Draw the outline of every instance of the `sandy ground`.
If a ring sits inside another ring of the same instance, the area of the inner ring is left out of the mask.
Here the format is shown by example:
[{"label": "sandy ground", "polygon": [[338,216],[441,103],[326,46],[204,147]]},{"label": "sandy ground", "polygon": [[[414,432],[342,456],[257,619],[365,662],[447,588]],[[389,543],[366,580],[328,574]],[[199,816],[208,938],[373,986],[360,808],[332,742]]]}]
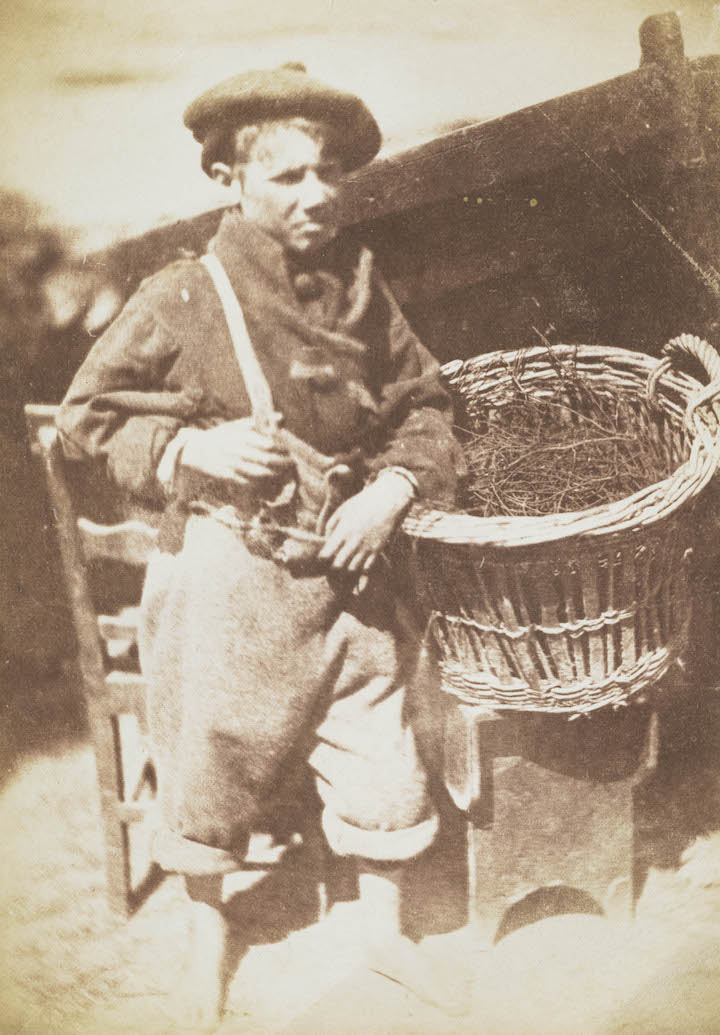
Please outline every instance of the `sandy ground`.
[{"label": "sandy ground", "polygon": [[[438,965],[473,980],[473,1007],[465,1018],[452,1017],[419,1001],[402,987],[366,969],[359,946],[348,940],[345,919],[353,904],[341,904],[334,917],[317,924],[313,877],[298,857],[268,883],[231,899],[236,923],[254,945],[238,964],[223,1034],[287,1032],[362,1035],[483,1032],[492,1035],[564,1035],[624,1033],[628,1035],[701,1035],[720,1031],[720,838],[698,840],[681,870],[652,868],[633,925],[613,925],[598,916],[555,917],[513,932],[490,951],[480,952],[467,927],[432,935],[425,942]],[[4,689],[3,789],[0,798],[3,845],[0,866],[0,938],[4,957],[0,971],[0,1032],[33,1035],[86,1035],[142,1032],[149,1035],[185,1032],[181,974],[187,936],[181,888],[174,877],[166,881],[130,922],[118,922],[106,909],[93,760],[84,729],[82,708],[71,680]],[[712,770],[701,789],[693,772],[656,794],[655,816],[676,851],[689,840],[693,804],[716,779]],[[716,792],[702,824],[720,826]],[[650,840],[649,852],[661,857],[661,839]]]}]

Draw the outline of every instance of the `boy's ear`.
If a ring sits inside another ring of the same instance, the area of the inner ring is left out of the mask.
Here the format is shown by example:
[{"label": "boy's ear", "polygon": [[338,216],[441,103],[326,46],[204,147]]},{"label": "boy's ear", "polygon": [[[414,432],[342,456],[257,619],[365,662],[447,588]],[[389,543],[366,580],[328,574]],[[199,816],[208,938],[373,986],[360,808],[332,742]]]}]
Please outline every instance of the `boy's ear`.
[{"label": "boy's ear", "polygon": [[226,187],[231,185],[233,178],[233,172],[231,167],[224,162],[213,162],[210,168],[210,174],[212,179]]}]

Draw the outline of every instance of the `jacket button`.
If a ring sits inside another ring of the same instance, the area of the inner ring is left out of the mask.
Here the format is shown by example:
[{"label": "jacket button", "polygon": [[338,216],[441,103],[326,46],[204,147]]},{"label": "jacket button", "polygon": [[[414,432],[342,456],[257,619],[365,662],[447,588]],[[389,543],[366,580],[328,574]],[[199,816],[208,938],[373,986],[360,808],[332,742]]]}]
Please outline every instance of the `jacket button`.
[{"label": "jacket button", "polygon": [[294,288],[297,296],[300,301],[311,301],[320,298],[323,290],[321,279],[317,275],[310,273],[299,273],[294,280]]}]

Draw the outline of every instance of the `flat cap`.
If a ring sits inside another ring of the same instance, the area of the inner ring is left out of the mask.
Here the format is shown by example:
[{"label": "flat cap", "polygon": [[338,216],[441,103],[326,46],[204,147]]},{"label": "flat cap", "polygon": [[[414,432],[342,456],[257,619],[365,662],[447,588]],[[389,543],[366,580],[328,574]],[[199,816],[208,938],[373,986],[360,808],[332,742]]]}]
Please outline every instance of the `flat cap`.
[{"label": "flat cap", "polygon": [[259,121],[299,117],[328,122],[339,130],[341,147],[348,170],[358,168],[374,158],[381,145],[381,134],[375,118],[360,98],[310,77],[302,64],[290,63],[274,69],[249,70],[223,81],[203,93],[186,108],[183,119],[185,125],[202,144],[210,132],[223,124],[234,124],[239,128]]}]

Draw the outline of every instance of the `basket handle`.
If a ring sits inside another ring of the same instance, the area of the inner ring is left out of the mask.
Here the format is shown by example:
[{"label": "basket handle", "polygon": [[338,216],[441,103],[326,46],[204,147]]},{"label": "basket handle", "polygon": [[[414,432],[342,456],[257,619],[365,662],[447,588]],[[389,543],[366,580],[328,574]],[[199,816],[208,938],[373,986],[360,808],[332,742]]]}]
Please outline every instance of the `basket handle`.
[{"label": "basket handle", "polygon": [[[695,420],[698,409],[709,402],[713,403],[720,394],[720,355],[708,342],[695,335],[684,333],[667,342],[662,351],[663,357],[649,377],[647,385],[647,396],[650,401],[654,400],[659,380],[672,369],[674,358],[681,352],[698,360],[705,370],[710,380],[708,385],[690,398],[685,415],[686,426],[692,432],[697,430]],[[720,424],[720,407],[713,405],[716,417]]]},{"label": "basket handle", "polygon": [[697,359],[705,369],[711,382],[720,381],[720,355],[708,342],[695,335],[683,333],[667,342],[662,351],[665,357],[671,358],[679,353],[683,353]]}]

